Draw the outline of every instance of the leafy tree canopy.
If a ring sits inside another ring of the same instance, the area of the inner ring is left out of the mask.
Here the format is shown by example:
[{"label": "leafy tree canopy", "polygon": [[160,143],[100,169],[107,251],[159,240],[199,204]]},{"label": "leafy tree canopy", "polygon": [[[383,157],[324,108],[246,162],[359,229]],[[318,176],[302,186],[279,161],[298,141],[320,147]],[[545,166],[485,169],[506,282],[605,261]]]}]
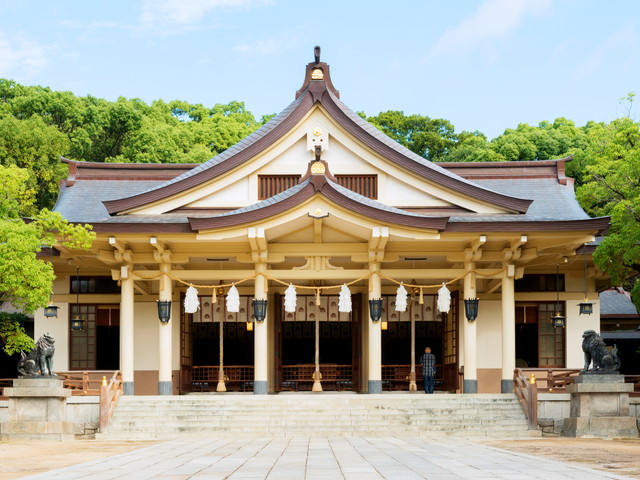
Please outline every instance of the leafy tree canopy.
[{"label": "leafy tree canopy", "polygon": [[611,216],[611,229],[594,254],[594,260],[601,269],[610,274],[614,285],[620,285],[627,281],[632,290],[632,298],[636,306],[640,309],[640,124],[627,117],[616,120],[608,124],[597,124],[591,129],[588,153],[592,160],[586,168],[586,181],[577,191],[578,199],[586,210],[594,216]]},{"label": "leafy tree canopy", "polygon": [[[26,212],[32,212],[34,199],[29,185],[30,171],[13,166],[0,166],[0,178],[4,179],[0,184],[0,303],[9,302],[16,308],[28,313],[47,305],[54,276],[52,265],[37,258],[37,254],[43,247],[58,242],[71,249],[87,249],[95,236],[90,226],[71,225],[58,213],[43,209],[26,219],[20,217]],[[10,318],[2,317],[0,321],[0,329],[5,352],[11,353],[21,349],[28,342],[20,325]]]}]

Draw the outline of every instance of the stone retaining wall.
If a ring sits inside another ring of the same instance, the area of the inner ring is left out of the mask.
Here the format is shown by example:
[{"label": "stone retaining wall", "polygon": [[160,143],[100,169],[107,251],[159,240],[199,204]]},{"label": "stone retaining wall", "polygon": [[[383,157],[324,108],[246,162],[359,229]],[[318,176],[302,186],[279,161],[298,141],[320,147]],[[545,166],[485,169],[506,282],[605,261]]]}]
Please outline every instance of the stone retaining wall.
[{"label": "stone retaining wall", "polygon": [[[68,419],[73,425],[74,433],[77,438],[93,438],[99,427],[99,396],[72,396],[67,401],[67,411]],[[0,433],[2,433],[2,425],[8,421],[8,401],[0,401]]]},{"label": "stone retaining wall", "polygon": [[[544,435],[561,435],[563,431],[564,419],[570,417],[570,393],[542,393],[538,392],[538,424]],[[629,399],[630,405],[630,414],[638,419],[638,427],[640,431],[640,397],[632,397]]]}]

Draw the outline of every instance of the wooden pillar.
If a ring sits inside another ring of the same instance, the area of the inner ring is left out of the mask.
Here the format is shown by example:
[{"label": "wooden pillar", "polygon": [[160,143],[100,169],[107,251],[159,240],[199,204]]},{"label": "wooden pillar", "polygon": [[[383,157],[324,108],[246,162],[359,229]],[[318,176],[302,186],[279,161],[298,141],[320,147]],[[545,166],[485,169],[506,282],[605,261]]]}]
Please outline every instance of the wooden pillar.
[{"label": "wooden pillar", "polygon": [[[225,381],[224,368],[224,309],[221,309],[218,321],[219,321],[219,360],[218,383],[215,391],[222,392],[227,392]],[[212,311],[215,312],[215,307]]]},{"label": "wooden pillar", "polygon": [[515,306],[514,283],[514,276],[515,270],[513,265],[508,265],[503,274],[502,281],[502,363],[501,390],[502,393],[511,393],[513,390],[513,374],[515,367],[515,359],[516,355],[515,348]]},{"label": "wooden pillar", "polygon": [[[256,321],[254,327],[254,394],[268,394],[268,379],[267,375],[268,369],[268,332],[267,328],[269,317],[268,312],[264,321],[260,322]],[[256,263],[255,270],[257,275],[255,279],[254,290],[254,298],[258,300],[267,298],[266,291],[266,279],[264,275],[267,267],[266,263]]]},{"label": "wooden pillar", "polygon": [[[410,374],[409,391],[417,391],[416,376],[416,366],[415,343],[415,319],[413,313],[413,300],[410,296],[409,301],[409,310],[411,334],[411,367]],[[399,316],[403,315],[399,311]]]},{"label": "wooden pillar", "polygon": [[[369,376],[368,383],[368,394],[382,393],[382,379],[381,350],[381,321],[373,322],[370,317],[369,304],[365,306],[369,323],[368,328],[368,372]],[[369,267],[372,274],[369,281],[369,299],[381,299],[381,279],[378,273],[380,269],[380,263],[370,263]]]},{"label": "wooden pillar", "polygon": [[[173,391],[172,378],[172,318],[166,323],[159,322],[159,368],[158,395],[172,395]],[[172,281],[168,275],[171,270],[171,265],[165,263],[160,265],[160,270],[163,274],[160,278],[160,283],[159,300],[164,301],[172,301]]]},{"label": "wooden pillar", "polygon": [[[464,369],[463,392],[471,394],[478,392],[477,377],[477,344],[476,321],[469,322],[464,314],[464,346],[465,350],[464,361]],[[476,299],[476,282],[475,273],[471,272],[475,269],[475,262],[466,262],[465,267],[468,273],[464,278],[464,299]]]},{"label": "wooden pillar", "polygon": [[134,284],[131,269],[127,266],[121,267],[121,288],[120,311],[120,370],[122,371],[123,385],[123,391],[125,395],[134,395]]}]

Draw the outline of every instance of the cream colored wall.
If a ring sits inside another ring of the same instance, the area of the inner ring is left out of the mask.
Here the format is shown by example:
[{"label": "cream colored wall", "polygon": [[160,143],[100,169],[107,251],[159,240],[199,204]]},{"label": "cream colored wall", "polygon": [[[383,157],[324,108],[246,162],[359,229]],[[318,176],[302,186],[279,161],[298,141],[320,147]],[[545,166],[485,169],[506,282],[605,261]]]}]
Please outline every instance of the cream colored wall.
[{"label": "cream colored wall", "polygon": [[69,303],[55,303],[59,308],[57,317],[49,318],[44,317],[44,313],[43,309],[38,309],[34,315],[34,338],[36,340],[46,333],[54,338],[56,351],[54,355],[54,371],[69,371]]},{"label": "cream colored wall", "polygon": [[155,303],[147,302],[135,302],[134,307],[134,370],[158,370],[159,332],[159,322],[157,314],[157,307]]},{"label": "cream colored wall", "polygon": [[[478,368],[501,368],[502,362],[502,328],[501,324],[502,320],[501,301],[485,300],[481,299],[479,303],[478,317],[476,321],[477,325],[477,364]],[[464,317],[464,304],[462,304],[460,312],[462,317]],[[467,321],[465,316],[464,321]]]},{"label": "cream colored wall", "polygon": [[[58,307],[57,317],[49,318],[44,317],[44,309],[38,309],[34,314],[34,339],[36,340],[45,334],[51,335],[55,339],[56,354],[54,354],[54,371],[69,371],[69,320],[70,316],[68,303],[54,302]],[[52,287],[53,294],[68,294],[70,289],[69,280],[69,276],[65,275],[59,275],[54,281]]]},{"label": "cream colored wall", "polygon": [[386,180],[384,190],[379,188],[379,198],[381,202],[396,206],[408,206],[431,207],[451,206],[451,204],[408,185],[398,179],[385,175]]},{"label": "cream colored wall", "polygon": [[591,329],[600,332],[600,306],[599,302],[592,299],[594,312],[592,315],[579,315],[579,308],[577,305],[582,299],[579,300],[566,302],[566,308],[567,312],[566,317],[565,347],[566,351],[566,367],[573,369],[582,369],[584,362],[584,355],[582,349],[582,335],[585,330]]},{"label": "cream colored wall", "polygon": [[[157,313],[157,306],[155,302],[136,302],[134,309],[134,337],[135,341],[134,352],[134,370],[158,370],[159,348],[159,331],[160,323]],[[172,305],[171,321],[172,331],[172,370],[179,370],[180,366],[180,322],[179,313],[180,305],[174,298]]]},{"label": "cream colored wall", "polygon": [[201,207],[231,207],[236,208],[241,205],[249,204],[255,201],[250,192],[250,183],[248,178],[245,178],[225,188],[221,189],[185,206],[194,208]]}]

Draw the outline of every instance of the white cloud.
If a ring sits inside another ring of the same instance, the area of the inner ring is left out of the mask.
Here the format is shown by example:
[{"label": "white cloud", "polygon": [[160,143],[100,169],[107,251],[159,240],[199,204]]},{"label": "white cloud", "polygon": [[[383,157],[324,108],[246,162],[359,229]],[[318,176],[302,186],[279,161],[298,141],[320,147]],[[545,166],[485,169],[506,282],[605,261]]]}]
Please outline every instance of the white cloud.
[{"label": "white cloud", "polygon": [[26,39],[18,37],[13,37],[10,42],[0,33],[0,77],[15,77],[19,78],[25,75],[31,75],[39,72],[46,67],[48,63],[46,53],[46,47]]},{"label": "white cloud", "polygon": [[438,40],[432,51],[432,55],[440,55],[472,51],[478,48],[484,47],[496,40],[506,37],[522,23],[528,15],[540,14],[547,10],[551,4],[551,0],[487,0],[477,8],[474,14],[457,25],[447,30]]},{"label": "white cloud", "polygon": [[249,56],[269,56],[288,51],[300,44],[303,36],[302,32],[298,29],[289,31],[276,35],[257,40],[252,42],[235,45],[231,50]]},{"label": "white cloud", "polygon": [[[608,37],[608,38],[594,49],[588,59],[577,70],[576,75],[579,77],[590,74],[603,67],[603,63],[615,63],[619,66],[623,66],[630,61],[638,62],[638,35],[635,28],[632,24],[625,24]],[[610,64],[607,68],[615,74],[615,71]]]},{"label": "white cloud", "polygon": [[272,4],[271,0],[145,0],[142,7],[141,20],[143,24],[170,24],[187,25],[199,22],[212,10],[221,9],[247,9]]}]

